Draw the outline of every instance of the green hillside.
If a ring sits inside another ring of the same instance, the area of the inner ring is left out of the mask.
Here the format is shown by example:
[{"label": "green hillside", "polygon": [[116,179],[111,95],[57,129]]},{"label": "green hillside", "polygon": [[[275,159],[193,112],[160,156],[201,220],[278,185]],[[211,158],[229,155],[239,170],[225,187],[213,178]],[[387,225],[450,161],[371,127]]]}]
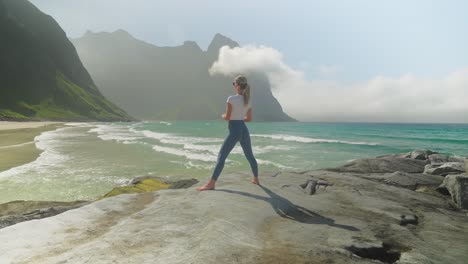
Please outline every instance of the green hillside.
[{"label": "green hillside", "polygon": [[29,2],[25,0],[0,0],[0,111],[0,120],[77,120],[128,121],[132,119],[129,115],[109,101],[101,94],[81,62],[72,43],[68,39],[64,32],[53,18],[43,13]]}]

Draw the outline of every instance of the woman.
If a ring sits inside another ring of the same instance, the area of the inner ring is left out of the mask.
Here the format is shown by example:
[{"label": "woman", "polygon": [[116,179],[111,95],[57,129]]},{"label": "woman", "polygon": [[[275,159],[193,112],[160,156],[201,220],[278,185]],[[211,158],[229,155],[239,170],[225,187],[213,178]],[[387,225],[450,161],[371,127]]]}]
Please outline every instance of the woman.
[{"label": "woman", "polygon": [[236,77],[233,83],[236,93],[235,95],[228,97],[227,101],[226,112],[222,116],[224,120],[229,121],[229,134],[226,138],[219,152],[216,166],[209,182],[196,189],[200,191],[215,189],[215,184],[224,166],[225,161],[227,157],[237,143],[240,142],[245,155],[250,164],[253,174],[252,183],[260,185],[258,178],[258,166],[253,154],[251,144],[250,135],[245,122],[250,122],[252,119],[252,111],[250,99],[250,87],[245,77],[241,75]]}]

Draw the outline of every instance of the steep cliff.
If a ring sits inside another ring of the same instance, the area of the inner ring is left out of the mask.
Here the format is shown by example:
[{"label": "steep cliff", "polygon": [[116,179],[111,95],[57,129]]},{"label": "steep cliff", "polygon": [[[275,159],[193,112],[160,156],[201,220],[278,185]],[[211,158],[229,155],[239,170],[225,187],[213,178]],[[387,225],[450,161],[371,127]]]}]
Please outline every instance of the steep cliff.
[{"label": "steep cliff", "polygon": [[[76,47],[81,59],[105,95],[126,110],[132,115],[142,119],[157,120],[166,119],[189,120],[206,120],[219,119],[221,114],[225,109],[226,97],[234,93],[231,78],[220,76],[210,76],[208,70],[218,57],[219,49],[223,46],[238,47],[238,43],[219,34],[215,36],[207,51],[203,51],[194,41],[186,41],[183,45],[175,47],[158,47],[134,38],[128,33],[122,30],[111,33],[96,33],[88,32],[81,38],[72,40]],[[247,75],[252,88],[252,101],[254,108],[254,119],[258,121],[294,121],[288,115],[284,113],[279,103],[272,94],[269,83],[266,77],[258,74]]]},{"label": "steep cliff", "polygon": [[0,0],[0,110],[0,119],[8,120],[13,119],[82,120],[102,120],[111,121],[132,119],[129,115],[109,101],[103,96],[95,85],[89,74],[82,64],[73,45],[55,20],[42,12],[29,2],[25,0]]}]

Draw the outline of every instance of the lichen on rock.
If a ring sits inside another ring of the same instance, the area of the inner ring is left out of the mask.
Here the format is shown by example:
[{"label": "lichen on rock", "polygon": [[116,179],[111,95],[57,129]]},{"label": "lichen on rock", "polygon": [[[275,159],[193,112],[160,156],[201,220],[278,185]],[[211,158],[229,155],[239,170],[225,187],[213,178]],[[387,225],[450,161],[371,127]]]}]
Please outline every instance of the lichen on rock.
[{"label": "lichen on rock", "polygon": [[98,199],[101,199],[123,194],[140,193],[156,191],[166,189],[174,189],[187,188],[197,183],[199,181],[195,179],[186,180],[182,180],[173,182],[162,179],[158,177],[147,176],[145,177],[139,177],[132,180],[129,185],[125,186],[116,187],[112,190]]}]

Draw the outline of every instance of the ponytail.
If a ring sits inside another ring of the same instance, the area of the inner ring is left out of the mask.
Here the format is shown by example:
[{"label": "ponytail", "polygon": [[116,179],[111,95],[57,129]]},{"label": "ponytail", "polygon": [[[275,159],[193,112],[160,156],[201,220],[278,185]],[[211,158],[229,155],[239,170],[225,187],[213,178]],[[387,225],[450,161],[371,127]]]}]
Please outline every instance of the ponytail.
[{"label": "ponytail", "polygon": [[245,85],[241,86],[241,87],[243,91],[244,105],[245,106],[247,106],[249,102],[250,98],[250,86],[247,82]]},{"label": "ponytail", "polygon": [[242,92],[243,97],[244,101],[244,106],[246,106],[249,104],[250,96],[250,86],[247,81],[247,79],[245,76],[241,75],[240,75],[235,78],[234,82],[239,85]]}]

